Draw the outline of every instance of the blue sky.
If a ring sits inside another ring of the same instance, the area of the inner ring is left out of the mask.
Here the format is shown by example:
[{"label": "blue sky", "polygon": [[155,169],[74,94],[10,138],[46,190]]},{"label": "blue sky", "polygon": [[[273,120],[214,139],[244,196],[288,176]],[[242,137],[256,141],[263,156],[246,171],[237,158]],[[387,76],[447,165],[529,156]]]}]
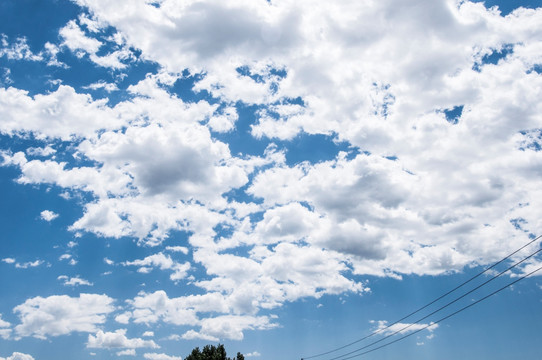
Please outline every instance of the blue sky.
[{"label": "blue sky", "polygon": [[[48,0],[11,0],[0,2],[0,289],[0,360],[105,359],[180,360],[198,345],[224,343],[230,355],[240,351],[250,360],[295,359],[333,350],[380,329],[379,340],[390,324],[449,290],[542,234],[542,189],[542,9],[539,1],[360,1],[329,2],[300,1]],[[450,319],[359,359],[538,359],[542,314],[541,271]],[[408,328],[413,331],[473,302],[540,267],[542,259],[538,254],[440,313]],[[475,280],[463,293],[539,249],[538,240],[489,273]],[[404,326],[414,323],[429,311],[401,321]],[[366,345],[369,341],[344,349],[343,354]],[[342,354],[338,352],[317,358],[327,360]]]}]

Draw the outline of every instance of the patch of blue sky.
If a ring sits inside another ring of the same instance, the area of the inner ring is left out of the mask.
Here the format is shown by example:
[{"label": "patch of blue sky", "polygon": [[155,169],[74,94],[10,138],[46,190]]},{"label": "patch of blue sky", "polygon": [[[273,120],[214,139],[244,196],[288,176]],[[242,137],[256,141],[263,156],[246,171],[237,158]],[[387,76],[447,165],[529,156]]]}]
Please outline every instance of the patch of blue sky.
[{"label": "patch of blue sky", "polygon": [[450,123],[454,125],[458,123],[463,111],[464,107],[464,105],[460,105],[456,106],[452,107],[454,108],[446,109],[442,110],[442,111],[445,115],[446,120]]},{"label": "patch of blue sky", "polygon": [[211,104],[219,103],[220,99],[212,97],[207,90],[194,91],[194,87],[197,82],[204,78],[205,74],[191,74],[186,68],[182,73],[180,78],[176,80],[174,84],[170,87],[166,86],[163,87],[168,88],[170,92],[180,98],[183,102],[190,103],[195,103],[202,100],[206,101]]},{"label": "patch of blue sky", "polygon": [[529,8],[533,9],[538,8],[542,6],[541,2],[538,0],[475,0],[472,2],[483,2],[485,6],[489,8],[494,6],[498,6],[502,16],[506,16],[518,8],[522,7],[525,8]]},{"label": "patch of blue sky", "polygon": [[[283,321],[284,331],[290,331],[292,335],[282,338],[285,356],[298,352],[299,357],[308,356],[339,347],[368,335],[377,329],[377,324],[370,321],[386,321],[390,324],[448,291],[477,273],[481,269],[475,268],[451,275],[437,276],[405,276],[400,280],[390,278],[366,276],[371,293],[360,296],[344,294],[340,297],[332,296],[324,296],[319,299],[309,299],[284,306],[276,312]],[[504,291],[480,304],[463,312],[439,325],[434,337],[430,341],[426,338],[432,334],[428,331],[424,331],[380,351],[364,355],[362,359],[396,359],[399,352],[402,359],[436,358],[450,360],[461,358],[487,358],[494,351],[486,346],[499,341],[499,353],[504,357],[516,358],[519,350],[524,358],[537,358],[532,346],[525,340],[525,347],[520,347],[509,335],[509,328],[517,329],[526,339],[530,337],[529,333],[538,329],[537,322],[542,319],[542,313],[536,310],[539,306],[538,300],[524,297],[523,291],[530,293],[536,292],[535,278],[517,284],[518,288]],[[421,322],[426,323],[439,319],[491,292],[488,288],[464,298],[455,305]],[[453,297],[444,299],[426,311],[405,319],[402,323],[412,323],[450,301]],[[326,359],[360,348],[382,338],[380,334],[336,353],[328,355]],[[503,327],[503,317],[495,316],[494,311],[503,308],[511,310],[505,315],[506,327]],[[493,285],[491,290],[495,290],[509,282],[509,278],[505,277]],[[528,314],[520,310],[523,305],[533,313],[535,318],[530,318]],[[304,337],[294,337],[295,332],[304,332]],[[265,334],[272,339],[275,335],[274,331],[270,331]],[[466,291],[460,291],[455,295],[460,295],[473,288],[469,287]],[[464,323],[467,317],[470,325],[465,328]],[[265,345],[269,346],[275,342],[269,341]],[[383,345],[389,341],[383,341],[377,345]],[[461,347],[449,345],[461,343]],[[479,282],[488,280],[482,277]],[[305,337],[313,341],[304,341]]]},{"label": "patch of blue sky", "polygon": [[275,141],[278,146],[286,149],[286,165],[293,166],[302,162],[307,162],[311,164],[332,160],[336,158],[340,151],[350,154],[348,156],[354,156],[360,151],[353,147],[346,141],[338,141],[335,135],[309,134],[302,132],[291,140],[285,141]]},{"label": "patch of blue sky", "polygon": [[22,1],[4,1],[0,2],[0,34],[6,34],[12,42],[19,37],[25,37],[29,46],[37,52],[42,49],[46,42],[56,43],[58,40],[58,31],[62,27],[70,20],[75,18],[79,15],[81,8],[71,1],[54,1],[32,0],[24,0]]},{"label": "patch of blue sky", "polygon": [[475,63],[473,66],[473,70],[480,72],[482,67],[489,64],[495,65],[499,63],[499,61],[505,58],[509,55],[513,53],[514,49],[513,44],[507,44],[498,49],[494,49],[490,54],[486,54],[482,57],[480,62]]}]

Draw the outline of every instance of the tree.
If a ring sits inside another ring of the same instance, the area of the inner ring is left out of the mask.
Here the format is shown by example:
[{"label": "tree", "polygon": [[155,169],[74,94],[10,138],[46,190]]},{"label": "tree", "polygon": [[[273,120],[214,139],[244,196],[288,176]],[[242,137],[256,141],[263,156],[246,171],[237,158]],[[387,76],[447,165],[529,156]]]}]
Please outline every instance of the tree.
[{"label": "tree", "polygon": [[198,346],[194,349],[192,351],[188,356],[183,359],[187,360],[244,360],[244,356],[238,351],[236,358],[232,359],[227,357],[226,351],[224,345],[218,343],[218,346],[210,345],[206,345],[201,351]]}]

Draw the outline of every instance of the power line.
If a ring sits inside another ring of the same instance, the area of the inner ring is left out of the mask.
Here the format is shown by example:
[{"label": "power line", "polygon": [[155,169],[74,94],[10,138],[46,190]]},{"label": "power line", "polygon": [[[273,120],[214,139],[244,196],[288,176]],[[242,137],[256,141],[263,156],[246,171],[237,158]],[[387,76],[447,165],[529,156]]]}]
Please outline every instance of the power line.
[{"label": "power line", "polygon": [[[425,316],[382,338],[369,344],[357,349],[339,356],[332,358],[328,360],[336,360],[340,359],[343,360],[347,359],[346,356],[353,354],[373,346],[393,336],[406,330],[416,324],[417,324],[431,316],[437,313],[477,290],[492,281],[496,279],[505,273],[529,259],[537,254],[542,251],[542,248],[517,262],[503,271],[471,290],[453,300],[445,305]],[[428,324],[424,329],[432,325],[433,324]]]},{"label": "power line", "polygon": [[301,360],[306,360],[330,354],[338,351],[353,345],[371,337],[380,333],[386,330],[417,313],[421,311],[440,300],[459,289],[508,259],[520,251],[542,238],[542,234],[521,247],[487,268],[479,273],[470,278],[464,282],[460,284],[451,290],[445,293],[434,300],[419,308],[398,320],[390,324],[383,328],[377,330],[368,335],[361,338],[350,343],[333,349],[328,351],[306,357],[301,358]]},{"label": "power line", "polygon": [[400,341],[411,336],[452,317],[469,308],[481,302],[494,295],[511,286],[524,279],[541,270],[542,270],[542,266],[510,283],[476,301],[436,321],[402,337],[365,352],[348,357],[347,357],[342,360],[347,360],[370,353],[388,346]]}]

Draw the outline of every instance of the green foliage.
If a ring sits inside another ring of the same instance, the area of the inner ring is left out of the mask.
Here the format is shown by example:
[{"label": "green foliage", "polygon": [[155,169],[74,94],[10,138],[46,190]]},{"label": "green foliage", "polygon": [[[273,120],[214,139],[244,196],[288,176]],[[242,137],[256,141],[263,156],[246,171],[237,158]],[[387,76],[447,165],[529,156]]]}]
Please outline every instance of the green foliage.
[{"label": "green foliage", "polygon": [[223,344],[219,344],[218,346],[210,345],[206,345],[201,351],[198,346],[192,350],[191,354],[184,358],[186,360],[244,360],[244,356],[238,352],[236,357],[232,359],[227,357],[226,351]]}]

